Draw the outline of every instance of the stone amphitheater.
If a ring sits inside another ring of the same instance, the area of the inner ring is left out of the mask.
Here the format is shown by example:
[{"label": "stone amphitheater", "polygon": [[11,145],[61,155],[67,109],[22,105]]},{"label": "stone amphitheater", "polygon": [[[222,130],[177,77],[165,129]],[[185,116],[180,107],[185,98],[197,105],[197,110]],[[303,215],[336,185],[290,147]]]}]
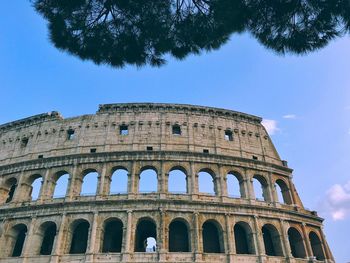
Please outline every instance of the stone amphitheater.
[{"label": "stone amphitheater", "polygon": [[[96,114],[64,119],[58,112],[42,114],[4,124],[0,128],[0,262],[14,263],[81,262],[209,262],[213,263],[234,262],[335,262],[323,232],[322,219],[314,212],[304,208],[292,181],[292,170],[279,156],[259,117],[224,109],[180,104],[128,103],[126,104],[101,104]],[[88,180],[95,180],[93,193],[84,191]],[[142,188],[143,184],[153,186],[147,189]]]}]

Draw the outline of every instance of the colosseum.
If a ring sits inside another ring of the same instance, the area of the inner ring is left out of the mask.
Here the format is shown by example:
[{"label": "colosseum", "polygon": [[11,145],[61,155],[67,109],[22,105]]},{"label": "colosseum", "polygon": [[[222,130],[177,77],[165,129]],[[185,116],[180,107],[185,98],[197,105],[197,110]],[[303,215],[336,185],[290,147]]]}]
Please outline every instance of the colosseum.
[{"label": "colosseum", "polygon": [[292,181],[292,169],[279,156],[259,117],[224,109],[180,104],[126,103],[126,104],[101,104],[96,114],[64,119],[57,111],[38,115],[4,124],[0,128],[0,262],[12,263],[83,262],[97,263],[108,262],[208,262],[212,263],[235,262],[247,263],[252,262],[334,262],[323,231],[322,220],[315,211],[310,211],[304,208]]}]

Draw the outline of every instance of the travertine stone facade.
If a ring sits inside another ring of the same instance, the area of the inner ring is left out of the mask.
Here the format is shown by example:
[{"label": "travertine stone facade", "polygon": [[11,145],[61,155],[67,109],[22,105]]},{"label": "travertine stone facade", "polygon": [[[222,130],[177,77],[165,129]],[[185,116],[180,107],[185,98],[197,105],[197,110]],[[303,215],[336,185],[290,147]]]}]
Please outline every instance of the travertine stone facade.
[{"label": "travertine stone facade", "polygon": [[[64,262],[219,262],[334,262],[322,229],[322,219],[313,211],[305,210],[292,182],[292,170],[280,158],[259,118],[246,114],[223,109],[188,105],[172,104],[135,103],[100,105],[97,114],[64,119],[56,111],[1,125],[0,132],[0,262],[25,262],[29,263]],[[121,169],[127,171],[127,192],[115,194],[110,192],[112,173]],[[157,176],[157,190],[146,193],[139,191],[140,178],[145,170],[153,170]],[[169,191],[169,178],[173,170],[179,170],[185,175],[186,189],[182,194]],[[83,195],[81,191],[85,176],[92,172],[99,174],[95,193],[91,195]],[[201,192],[199,182],[203,172],[210,174],[215,191],[211,194]],[[69,174],[66,196],[58,198],[54,196],[56,184],[60,177]],[[239,189],[239,196],[231,197],[228,175],[235,176]],[[32,200],[33,181],[42,177],[42,185],[37,199]],[[263,189],[262,201],[254,194],[253,180],[257,180]],[[153,237],[156,241],[156,247],[146,250],[145,237]],[[281,191],[282,201],[278,197],[277,191]]]}]

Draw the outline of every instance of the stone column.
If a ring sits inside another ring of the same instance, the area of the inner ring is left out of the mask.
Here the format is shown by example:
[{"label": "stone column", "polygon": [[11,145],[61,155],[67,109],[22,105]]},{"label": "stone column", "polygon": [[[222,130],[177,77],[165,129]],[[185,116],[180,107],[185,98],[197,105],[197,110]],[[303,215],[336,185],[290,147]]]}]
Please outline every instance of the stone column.
[{"label": "stone column", "polygon": [[302,223],[303,240],[305,247],[306,254],[307,258],[309,258],[313,256],[313,254],[310,242],[307,234],[306,225],[305,223]]},{"label": "stone column", "polygon": [[[159,232],[157,240],[157,246],[158,246],[157,250],[159,253],[159,261],[162,262],[166,262],[166,252],[167,242],[166,223],[165,225],[166,217],[166,210],[165,212],[162,208],[160,211],[160,213]],[[159,243],[158,241],[159,239]]]},{"label": "stone column", "polygon": [[296,190],[292,181],[292,176],[291,174],[288,180],[288,184],[290,191],[290,195],[292,200],[292,204],[298,206],[297,202],[298,198],[294,195],[296,195]]},{"label": "stone column", "polygon": [[228,196],[227,185],[227,178],[225,174],[223,174],[223,170],[221,166],[220,164],[219,169],[220,187],[221,185],[220,190],[221,199],[223,200],[223,198]]},{"label": "stone column", "polygon": [[28,185],[23,182],[24,180],[24,172],[22,171],[18,179],[17,185],[13,198],[12,202],[21,202],[26,201],[24,197],[24,195],[26,191],[23,191],[24,186],[25,187],[28,187]]},{"label": "stone column", "polygon": [[97,194],[102,197],[108,195],[109,193],[109,192],[106,186],[106,181],[108,180],[107,169],[105,162],[102,167],[101,174],[99,174],[98,179]]},{"label": "stone column", "polygon": [[[69,178],[68,181],[67,197],[68,201],[70,201],[74,199],[74,197],[78,196],[81,193],[77,193],[76,184],[77,179],[78,181],[78,174],[77,176],[78,168],[76,164],[75,164],[73,168],[72,173]],[[80,180],[80,184],[82,182],[81,178]],[[81,186],[80,187],[81,189]]]},{"label": "stone column", "polygon": [[269,171],[268,176],[268,187],[267,187],[269,194],[270,202],[275,203],[273,204],[279,203],[278,200],[276,193],[277,194],[275,187],[275,183],[274,185],[272,178],[272,175]]},{"label": "stone column", "polygon": [[89,253],[96,253],[97,244],[98,240],[96,240],[98,225],[98,212],[94,212],[92,226],[91,226],[89,247],[88,249]]},{"label": "stone column", "polygon": [[248,191],[248,199],[251,201],[256,201],[256,200],[253,184],[253,180],[252,178],[248,178],[247,180],[246,178],[246,183]]},{"label": "stone column", "polygon": [[284,251],[284,254],[287,260],[289,263],[292,256],[292,255],[288,238],[288,234],[287,229],[285,225],[285,221],[281,219],[279,221],[282,233],[281,234],[282,247]]},{"label": "stone column", "polygon": [[[234,254],[235,248],[233,232],[232,225],[230,221],[230,216],[229,214],[225,214],[225,220],[227,236],[226,245],[227,243],[227,254]],[[232,260],[231,258],[229,262],[232,262]]]},{"label": "stone column", "polygon": [[280,201],[278,198],[278,193],[277,188],[275,183],[272,188],[273,190],[274,204],[276,207],[279,203],[280,204],[281,199]]},{"label": "stone column", "polygon": [[8,189],[2,186],[4,182],[1,181],[0,186],[1,184],[0,189],[0,204],[1,204],[5,203],[8,197],[9,190],[10,188]]},{"label": "stone column", "polygon": [[191,193],[192,199],[196,199],[198,194],[198,175],[195,171],[193,166],[195,165],[191,162],[190,165],[191,181]]},{"label": "stone column", "polygon": [[132,210],[128,210],[127,213],[127,225],[124,229],[125,232],[123,241],[124,245],[122,260],[123,262],[127,262],[131,261],[129,259],[131,253],[132,253],[134,245],[134,242],[132,242],[132,237],[133,227],[132,220],[133,212]]},{"label": "stone column", "polygon": [[36,221],[37,221],[36,217],[32,217],[31,223],[30,223],[28,231],[26,234],[25,242],[24,245],[22,253],[23,258],[24,257],[28,257],[32,255],[33,253],[34,247],[39,246],[41,245],[39,244],[33,244],[34,238],[34,230],[36,226]]},{"label": "stone column", "polygon": [[219,176],[221,175],[216,175],[215,179],[214,177],[213,179],[213,183],[215,191],[215,196],[220,197],[221,197],[221,181]]},{"label": "stone column", "polygon": [[98,212],[95,212],[93,216],[93,219],[90,231],[89,230],[90,234],[88,241],[89,242],[88,244],[86,256],[86,262],[94,262],[94,255],[97,251],[96,252],[97,244],[98,240],[96,240],[96,237],[98,225]]},{"label": "stone column", "polygon": [[164,169],[163,167],[164,165],[162,161],[160,165],[160,170],[157,175],[158,177],[158,182],[157,191],[159,194],[160,198],[166,198],[166,194],[168,191],[168,174],[164,173]]},{"label": "stone column", "polygon": [[130,175],[128,173],[129,178],[128,187],[129,185],[128,193],[128,197],[129,199],[133,199],[138,192],[139,178],[139,171],[136,171],[137,167],[136,161],[135,160],[132,164],[132,166],[131,170]]},{"label": "stone column", "polygon": [[193,173],[192,175],[191,171],[186,171],[189,173],[186,176],[186,193],[190,195],[192,194],[193,188],[192,190],[193,186],[192,183]]},{"label": "stone column", "polygon": [[37,201],[42,202],[49,199],[48,195],[49,193],[51,182],[50,173],[49,169],[47,169],[45,173],[45,174],[42,179],[42,183],[38,199]]},{"label": "stone column", "polygon": [[194,261],[201,261],[202,257],[202,247],[200,243],[200,236],[199,221],[198,216],[200,215],[196,212],[194,213],[193,214],[193,231],[192,235],[194,246],[193,250],[194,254]]},{"label": "stone column", "polygon": [[51,262],[54,263],[58,263],[60,260],[60,256],[63,254],[65,254],[65,251],[64,251],[66,243],[65,239],[67,238],[67,227],[68,229],[67,223],[68,223],[66,214],[63,214],[61,219],[61,223],[56,233],[57,233],[53,247],[52,255],[51,258]]},{"label": "stone column", "polygon": [[266,255],[265,254],[265,250],[264,247],[263,238],[261,232],[260,225],[258,221],[258,216],[254,216],[254,232],[256,241],[256,245],[257,251],[256,251],[259,257],[260,262],[262,262],[262,256]]}]

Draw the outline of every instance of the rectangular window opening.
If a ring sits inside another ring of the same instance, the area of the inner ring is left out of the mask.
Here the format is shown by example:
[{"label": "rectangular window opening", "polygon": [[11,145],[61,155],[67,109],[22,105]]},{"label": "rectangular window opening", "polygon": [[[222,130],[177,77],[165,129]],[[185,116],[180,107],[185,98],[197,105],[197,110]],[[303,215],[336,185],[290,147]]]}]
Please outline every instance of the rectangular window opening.
[{"label": "rectangular window opening", "polygon": [[175,135],[181,135],[181,127],[178,125],[173,125],[172,128],[172,134]]},{"label": "rectangular window opening", "polygon": [[153,151],[153,147],[149,146],[147,146],[146,150],[149,151]]},{"label": "rectangular window opening", "polygon": [[42,159],[43,157],[43,155],[38,155],[38,159]]},{"label": "rectangular window opening", "polygon": [[29,139],[27,138],[23,138],[21,141],[21,147],[25,148],[27,146]]},{"label": "rectangular window opening", "polygon": [[69,140],[73,140],[75,137],[75,131],[73,129],[69,129],[68,131],[67,129],[67,139]]},{"label": "rectangular window opening", "polygon": [[90,153],[96,153],[97,149],[96,151],[96,148],[91,148],[90,151]]},{"label": "rectangular window opening", "polygon": [[128,126],[126,125],[120,125],[119,128],[119,134],[125,136],[123,135],[128,135],[129,134],[128,130]]},{"label": "rectangular window opening", "polygon": [[207,149],[203,149],[203,153],[208,154],[209,154],[209,150]]},{"label": "rectangular window opening", "polygon": [[233,134],[231,130],[225,130],[225,140],[229,141],[233,141]]}]

